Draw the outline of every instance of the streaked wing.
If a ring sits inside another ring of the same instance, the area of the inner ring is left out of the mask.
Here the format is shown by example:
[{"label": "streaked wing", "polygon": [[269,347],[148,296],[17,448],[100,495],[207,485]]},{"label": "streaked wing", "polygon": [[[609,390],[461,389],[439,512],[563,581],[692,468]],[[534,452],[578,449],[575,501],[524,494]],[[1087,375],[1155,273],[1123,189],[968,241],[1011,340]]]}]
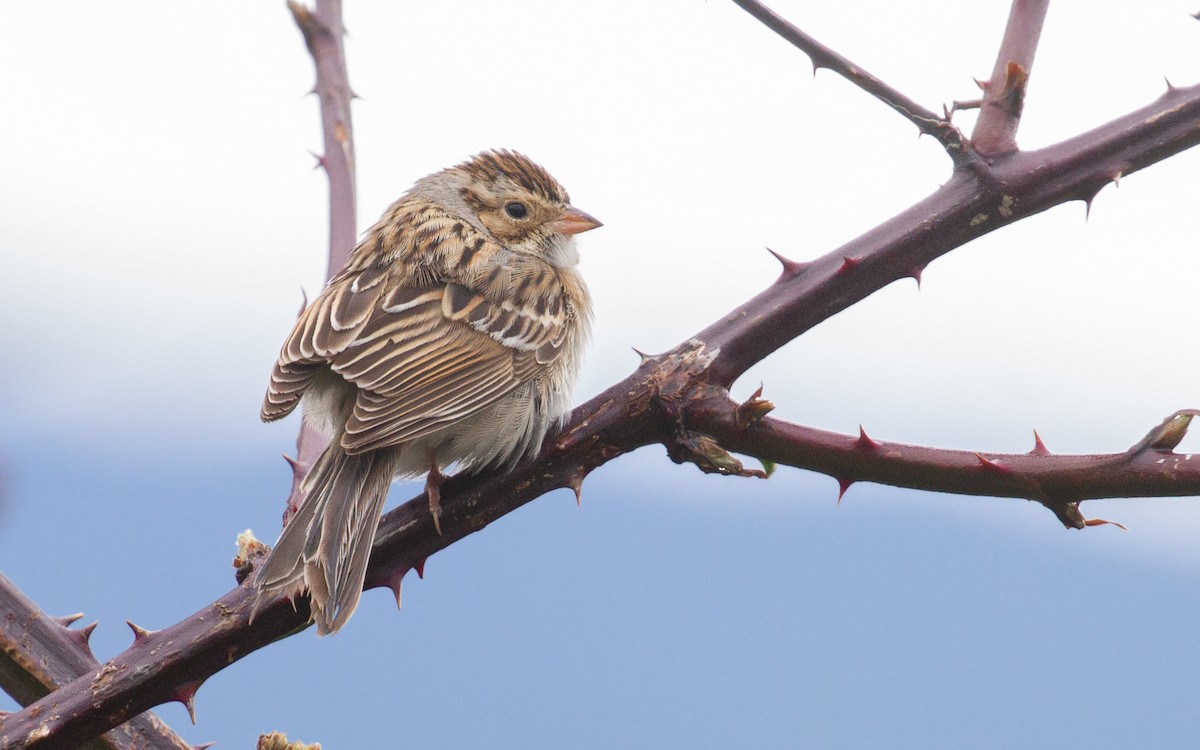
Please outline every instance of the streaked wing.
[{"label": "streaked wing", "polygon": [[557,358],[566,338],[569,312],[558,285],[537,284],[523,300],[494,301],[457,283],[397,287],[388,282],[389,268],[372,266],[360,271],[342,272],[304,312],[287,340],[274,369],[262,413],[264,420],[277,419],[291,412],[322,369],[328,367],[361,389],[341,440],[347,450],[355,453],[411,441],[473,414],[502,398]]},{"label": "streaked wing", "polygon": [[303,311],[285,343],[272,373],[260,415],[265,422],[280,419],[292,411],[330,356],[344,349],[352,343],[367,323],[383,290],[381,283],[386,277],[388,268],[372,266],[354,273],[344,273],[332,280],[319,297]]},{"label": "streaked wing", "polygon": [[532,377],[556,356],[565,337],[565,311],[561,300],[523,308],[507,302],[498,303],[455,283],[428,289],[397,288],[382,298],[375,313],[350,345],[331,359],[332,369],[362,389],[343,436],[343,447],[354,453],[414,440],[469,416],[490,405]]}]

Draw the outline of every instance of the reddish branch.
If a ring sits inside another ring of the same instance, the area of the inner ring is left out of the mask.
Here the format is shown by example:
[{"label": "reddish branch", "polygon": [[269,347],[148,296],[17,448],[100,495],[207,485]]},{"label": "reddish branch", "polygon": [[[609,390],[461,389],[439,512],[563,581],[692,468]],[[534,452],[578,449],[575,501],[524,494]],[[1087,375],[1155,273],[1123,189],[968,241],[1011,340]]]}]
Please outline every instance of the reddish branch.
[{"label": "reddish branch", "polygon": [[[96,623],[77,629],[69,627],[82,616],[53,617],[46,614],[16,588],[9,579],[0,574],[0,684],[6,692],[23,705],[29,704],[69,683],[80,675],[95,669],[99,664],[90,649],[89,639]],[[190,746],[152,713],[147,712],[93,740],[87,747],[98,750],[191,750]],[[9,747],[1,742],[0,747]]]},{"label": "reddish branch", "polygon": [[[1068,526],[1084,522],[1075,504],[1092,496],[1200,495],[1200,470],[1172,451],[1194,411],[1175,415],[1127,452],[1108,456],[1053,456],[1039,449],[1027,455],[997,456],[888,444],[861,436],[838,436],[766,418],[767,403],[733,404],[726,389],[750,366],[815,325],[899,278],[918,275],[929,262],[983,234],[1067,201],[1091,199],[1106,183],[1200,143],[1200,86],[1170,89],[1152,104],[1083,135],[1037,152],[1000,154],[988,165],[961,166],[939,191],[870,232],[808,264],[782,259],[785,271],[772,286],[671,352],[645,358],[634,374],[577,409],[562,433],[548,440],[539,459],[502,476],[453,477],[442,486],[442,535],[435,533],[423,495],[386,514],[374,545],[367,586],[390,586],[398,595],[406,571],[423,568],[425,558],[553,488],[579,488],[588,471],[648,443],[665,443],[675,459],[693,461],[710,472],[744,473],[723,449],[730,448],[827,473],[845,482],[866,480],[959,493],[1029,497],[1049,505]],[[252,593],[241,587],[163,632],[140,633],[126,652],[0,723],[0,748],[37,738],[45,746],[74,746],[187,689],[192,691],[207,677],[258,648],[307,626],[307,606],[276,602],[248,623]]]},{"label": "reddish branch", "polygon": [[981,104],[981,111],[972,135],[972,141],[977,152],[986,156],[1009,153],[1018,150],[1015,138],[1023,106],[1027,82],[1030,75],[1049,0],[1014,0],[991,78],[983,84],[984,94]]},{"label": "reddish branch", "polygon": [[[348,80],[344,46],[341,0],[317,0],[313,11],[293,0],[288,0],[288,7],[303,36],[316,68],[315,93],[319,96],[325,154],[318,157],[318,163],[325,171],[329,180],[330,234],[329,259],[326,278],[330,277],[344,265],[355,244],[356,231],[356,182],[354,144],[350,104],[353,96]],[[285,520],[301,503],[300,481],[328,444],[328,438],[303,423],[297,438],[297,459],[286,457],[293,471],[293,481],[284,515]]]}]

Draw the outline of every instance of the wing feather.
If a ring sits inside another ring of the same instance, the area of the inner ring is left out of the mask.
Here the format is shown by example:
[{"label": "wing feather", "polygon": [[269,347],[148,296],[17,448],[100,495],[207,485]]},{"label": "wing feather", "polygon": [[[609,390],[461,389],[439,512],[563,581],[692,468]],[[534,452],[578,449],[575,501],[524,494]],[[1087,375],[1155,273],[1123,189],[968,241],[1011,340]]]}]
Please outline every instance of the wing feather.
[{"label": "wing feather", "polygon": [[387,282],[386,271],[373,267],[357,273],[344,273],[335,279],[298,319],[275,367],[263,409],[264,419],[276,419],[292,411],[321,369],[328,368],[360,389],[341,440],[344,448],[352,454],[415,440],[482,410],[519,387],[558,356],[567,333],[568,311],[557,285],[532,284],[543,296],[518,303],[492,299],[459,283],[417,286]]}]

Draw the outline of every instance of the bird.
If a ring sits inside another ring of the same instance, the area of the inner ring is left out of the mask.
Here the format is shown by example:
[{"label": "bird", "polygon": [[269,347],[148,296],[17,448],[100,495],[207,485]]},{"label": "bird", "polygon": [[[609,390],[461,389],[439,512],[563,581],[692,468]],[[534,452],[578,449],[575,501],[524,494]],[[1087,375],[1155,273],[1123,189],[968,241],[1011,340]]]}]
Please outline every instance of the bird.
[{"label": "bird", "polygon": [[303,402],[305,422],[330,437],[330,443],[301,482],[303,499],[256,575],[254,612],[267,601],[306,594],[320,636],[341,630],[358,605],[375,532],[392,479],[425,475],[429,507],[437,533],[441,533],[439,487],[450,464],[472,473],[489,468],[507,470],[537,453],[546,434],[565,419],[591,325],[592,302],[579,270],[575,236],[603,224],[571,203],[567,191],[544,168],[519,152],[501,149],[482,152],[461,163],[417,180],[364,235],[342,268],[298,317],[274,365],[260,415],[265,423],[281,419]]}]

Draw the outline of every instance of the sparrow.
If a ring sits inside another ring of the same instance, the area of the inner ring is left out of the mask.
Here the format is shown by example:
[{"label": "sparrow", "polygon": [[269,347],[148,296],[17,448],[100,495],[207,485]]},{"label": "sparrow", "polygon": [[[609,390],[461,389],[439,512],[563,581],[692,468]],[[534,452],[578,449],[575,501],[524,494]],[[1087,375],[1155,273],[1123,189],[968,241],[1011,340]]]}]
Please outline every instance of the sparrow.
[{"label": "sparrow", "polygon": [[270,599],[307,593],[319,635],[337,632],[353,614],[361,594],[368,560],[388,489],[394,478],[427,474],[426,490],[435,527],[441,533],[438,487],[449,464],[473,472],[493,467],[507,470],[537,453],[545,435],[565,418],[590,328],[591,300],[578,266],[574,236],[602,225],[598,220],[571,205],[567,192],[546,170],[519,152],[495,149],[421,179],[383,214],[352,252],[346,264],[298,318],[272,370],[260,417],[268,423],[288,415],[303,399],[305,420],[332,440],[301,483],[304,498],[257,574],[255,609]]}]

